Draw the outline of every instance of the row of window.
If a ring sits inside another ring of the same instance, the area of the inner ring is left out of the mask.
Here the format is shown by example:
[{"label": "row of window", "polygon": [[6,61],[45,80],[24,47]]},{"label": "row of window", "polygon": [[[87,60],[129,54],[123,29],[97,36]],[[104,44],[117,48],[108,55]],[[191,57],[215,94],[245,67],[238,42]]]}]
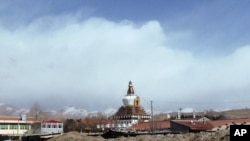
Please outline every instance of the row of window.
[{"label": "row of window", "polygon": [[[2,130],[6,130],[10,129],[10,130],[14,129],[18,129],[18,125],[12,124],[0,124],[0,129]],[[30,125],[19,125],[19,129],[24,130],[28,130],[30,127]]]},{"label": "row of window", "polygon": [[119,123],[124,124],[131,124],[133,122],[131,121],[122,121]]},{"label": "row of window", "polygon": [[42,124],[42,128],[62,128],[62,124]]}]

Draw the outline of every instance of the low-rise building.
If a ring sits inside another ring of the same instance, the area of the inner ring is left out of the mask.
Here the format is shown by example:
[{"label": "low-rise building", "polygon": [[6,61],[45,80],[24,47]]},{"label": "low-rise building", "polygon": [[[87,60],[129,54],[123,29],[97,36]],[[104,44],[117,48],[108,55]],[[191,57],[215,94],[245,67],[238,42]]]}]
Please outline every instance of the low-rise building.
[{"label": "low-rise building", "polygon": [[35,124],[33,124],[31,130],[27,133],[29,134],[44,135],[54,134],[58,134],[63,133],[63,122],[55,120],[45,120],[47,121],[38,122]]},{"label": "low-rise building", "polygon": [[195,132],[207,131],[211,132],[221,130],[229,130],[231,124],[232,125],[250,125],[250,118],[246,118],[242,119],[234,119],[216,120],[173,120],[170,122],[171,130],[171,131],[176,132],[182,133]]},{"label": "low-rise building", "polygon": [[27,141],[40,140],[47,140],[47,139],[55,137],[62,134],[63,132],[63,122],[55,120],[45,120],[47,121],[38,122],[32,125],[31,130],[30,130],[24,135],[22,139]]},{"label": "low-rise building", "polygon": [[44,134],[48,134],[59,133],[63,133],[63,122],[54,120],[46,120],[48,121],[43,121],[41,124],[41,133]]},{"label": "low-rise building", "polygon": [[22,115],[21,117],[17,116],[0,116],[0,133],[1,135],[12,136],[19,136],[24,134],[29,130],[31,129],[31,125],[37,122],[34,117],[26,117],[26,115]]}]

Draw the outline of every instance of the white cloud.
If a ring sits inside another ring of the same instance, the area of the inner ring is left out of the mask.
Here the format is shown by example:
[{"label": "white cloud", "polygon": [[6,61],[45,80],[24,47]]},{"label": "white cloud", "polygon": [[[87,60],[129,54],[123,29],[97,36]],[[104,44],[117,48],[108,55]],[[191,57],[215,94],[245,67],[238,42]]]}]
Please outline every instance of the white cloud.
[{"label": "white cloud", "polygon": [[[247,93],[249,90],[250,78],[250,68],[247,64],[250,60],[250,46],[240,47],[231,54],[209,58],[209,56],[203,57],[195,57],[191,51],[177,49],[173,45],[178,40],[172,41],[164,32],[159,22],[155,21],[149,21],[139,26],[131,21],[123,21],[118,23],[99,18],[92,18],[82,21],[72,15],[71,16],[51,17],[45,17],[37,20],[26,26],[21,27],[11,31],[1,27],[0,44],[0,83],[2,87],[0,91],[2,100],[10,101],[22,104],[38,101],[48,106],[55,105],[64,105],[73,104],[84,107],[91,108],[90,110],[99,109],[105,109],[114,103],[122,104],[121,99],[116,97],[124,95],[126,90],[128,81],[133,80],[137,93],[148,100],[159,100],[163,102],[163,106],[158,107],[162,109],[169,108],[189,107],[188,102],[192,106],[199,106],[194,108],[199,109],[200,105],[192,105],[199,102],[216,103],[222,102],[221,106],[229,106],[227,101],[242,100],[248,99]],[[216,105],[209,104],[203,108],[217,108]],[[176,104],[172,105],[168,102],[176,101]],[[167,46],[170,41],[172,46]]]}]

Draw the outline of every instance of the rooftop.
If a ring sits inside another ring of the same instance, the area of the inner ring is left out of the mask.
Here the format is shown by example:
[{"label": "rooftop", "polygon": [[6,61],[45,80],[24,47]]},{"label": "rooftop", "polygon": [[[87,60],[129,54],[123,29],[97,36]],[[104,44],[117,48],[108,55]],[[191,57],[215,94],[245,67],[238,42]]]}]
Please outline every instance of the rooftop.
[{"label": "rooftop", "polygon": [[[134,125],[130,127],[130,129],[139,130],[151,130],[152,128],[152,122],[139,122],[139,123]],[[155,121],[154,124],[154,128],[157,129],[169,129],[170,127],[170,121]]]},{"label": "rooftop", "polygon": [[55,120],[45,120],[47,121],[43,121],[43,123],[63,123],[63,122]]},{"label": "rooftop", "polygon": [[250,124],[250,118],[246,118],[242,119],[230,119],[222,120],[206,121],[190,120],[174,120],[172,121],[180,124],[181,124],[185,126],[190,127],[190,130],[195,131],[199,131],[212,130],[214,128],[219,128],[223,126],[228,126],[234,124]]}]

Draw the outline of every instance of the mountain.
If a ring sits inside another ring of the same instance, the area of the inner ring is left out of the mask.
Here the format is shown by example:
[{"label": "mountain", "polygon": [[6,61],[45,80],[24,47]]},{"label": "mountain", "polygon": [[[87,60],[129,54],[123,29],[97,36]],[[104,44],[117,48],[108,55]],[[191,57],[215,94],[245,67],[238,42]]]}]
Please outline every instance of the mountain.
[{"label": "mountain", "polygon": [[[52,119],[55,118],[74,118],[72,119],[83,118],[89,116],[99,116],[100,114],[106,116],[112,116],[118,110],[113,108],[108,108],[102,112],[98,111],[87,111],[86,109],[74,107],[75,106],[66,106],[58,110],[43,110],[42,113],[44,116]],[[239,109],[211,110],[206,110],[203,112],[195,111],[196,116],[203,116],[204,114],[209,115],[216,116],[220,116],[224,118],[224,119],[243,118],[249,118],[250,116],[250,109],[247,108],[243,109]],[[0,115],[13,116],[20,116],[21,114],[25,114],[29,116],[30,110],[28,109],[22,108],[18,108],[14,106],[8,104],[2,103],[0,103]],[[156,120],[158,115],[159,116],[158,120],[163,120],[167,118],[167,116],[176,116],[178,112],[177,110],[175,111],[164,112],[158,111],[154,111],[155,118]],[[183,108],[181,111],[182,114],[189,115],[187,114],[192,115],[195,109],[191,108]],[[146,109],[145,111],[149,114],[151,114],[151,111]]]},{"label": "mountain", "polygon": [[110,116],[114,114],[117,110],[118,109],[110,108],[109,108],[103,111],[104,112],[96,111],[88,111],[84,109],[78,108],[71,106],[67,106],[57,112],[63,116],[63,117],[72,118],[80,118],[88,116],[97,116],[101,114],[106,116]]},{"label": "mountain", "polygon": [[114,115],[117,111],[117,109],[111,107],[107,109],[102,113],[108,116]]},{"label": "mountain", "polygon": [[23,114],[25,114],[29,113],[29,110],[24,108],[17,108],[13,106],[3,103],[0,103],[0,115],[16,116]]},{"label": "mountain", "polygon": [[88,116],[88,114],[87,110],[79,108],[78,108],[71,106],[65,106],[65,107],[57,112],[60,114],[64,117],[71,118],[80,118]]},{"label": "mountain", "polygon": [[[116,109],[112,108],[105,109],[104,112],[94,111],[87,111],[86,109],[74,107],[75,106],[66,106],[58,110],[43,110],[42,114],[50,118],[83,118],[89,116],[99,116],[97,115],[102,114],[108,116],[109,116],[113,115],[116,111]],[[18,108],[4,103],[0,103],[0,115],[13,116],[18,116],[22,114],[24,114],[28,115],[30,111],[29,109],[22,108]]]}]

